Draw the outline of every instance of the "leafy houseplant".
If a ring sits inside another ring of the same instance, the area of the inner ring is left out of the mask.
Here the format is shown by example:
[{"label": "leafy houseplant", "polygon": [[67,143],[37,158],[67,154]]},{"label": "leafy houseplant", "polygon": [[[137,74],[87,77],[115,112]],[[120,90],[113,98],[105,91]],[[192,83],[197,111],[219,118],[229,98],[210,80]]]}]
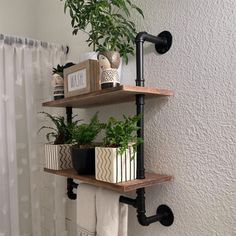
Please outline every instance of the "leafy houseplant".
[{"label": "leafy houseplant", "polygon": [[73,130],[72,134],[72,138],[77,144],[80,148],[85,148],[93,146],[92,143],[93,141],[101,130],[106,126],[98,121],[98,111],[91,119],[89,124],[81,124],[76,126]]},{"label": "leafy houseplant", "polygon": [[64,65],[60,65],[58,64],[56,68],[53,68],[52,82],[52,85],[54,89],[53,91],[54,97],[55,100],[59,99],[64,98],[64,84],[63,73],[64,69],[69,67],[75,65],[74,63],[70,62]]},{"label": "leafy houseplant", "polygon": [[[43,129],[47,129],[51,131],[46,134],[46,137],[48,141],[48,142],[52,142],[52,138],[54,139],[53,142],[53,144],[57,145],[58,144],[71,144],[72,142],[72,133],[75,128],[80,120],[78,120],[70,122],[66,122],[64,117],[62,116],[54,116],[46,112],[41,112],[39,113],[43,114],[52,121],[55,126],[55,127],[46,126],[42,126],[39,131],[39,132]],[[74,119],[77,115],[73,117]]]},{"label": "leafy houseplant", "polygon": [[100,123],[98,119],[98,113],[96,113],[91,119],[89,124],[81,124],[74,127],[72,134],[72,140],[77,144],[73,146],[72,145],[71,151],[72,161],[74,169],[76,170],[78,174],[95,174],[95,144],[92,143],[100,131],[104,128],[104,124]]},{"label": "leafy houseplant", "polygon": [[73,64],[75,63],[69,62],[64,65],[59,65],[58,63],[57,67],[54,67],[53,70],[53,75],[56,74],[60,75],[63,79],[63,73],[64,69],[68,68],[76,64]]},{"label": "leafy houseplant", "polygon": [[[123,121],[119,121],[114,118],[113,117],[109,118],[108,122],[105,128],[105,134],[104,143],[103,147],[96,147],[95,151],[96,159],[96,179],[100,180],[114,183],[126,181],[131,180],[136,178],[136,154],[137,146],[144,141],[137,137],[137,132],[139,128],[136,123],[141,119],[141,115],[138,116],[130,117],[123,116],[124,120]],[[109,170],[106,171],[110,173],[108,176],[103,170],[108,166],[110,166]]]},{"label": "leafy houseplant", "polygon": [[[72,138],[72,132],[77,125],[77,123],[80,121],[78,120],[67,123],[67,121],[66,123],[64,117],[58,116],[54,116],[46,112],[39,112],[46,116],[53,123],[55,127],[47,126],[42,126],[39,131],[39,132],[44,129],[50,130],[49,131],[46,135],[46,137],[49,143],[45,145],[45,154],[46,168],[51,169],[58,170],[70,168],[72,167],[70,152],[70,145],[71,147],[73,141]],[[76,116],[72,117],[75,118]]]},{"label": "leafy houseplant", "polygon": [[79,30],[85,32],[88,36],[87,42],[89,46],[93,45],[93,50],[101,52],[104,51],[118,51],[125,61],[127,65],[128,61],[128,54],[134,54],[134,42],[136,34],[136,28],[134,22],[130,20],[131,12],[135,11],[143,16],[143,11],[129,0],[83,0],[65,0],[64,7],[64,11],[69,10],[70,15],[71,19],[71,25],[73,28],[73,34],[76,35]]},{"label": "leafy houseplant", "polygon": [[118,149],[118,153],[122,155],[129,146],[131,146],[134,148],[134,152],[136,152],[137,148],[137,147],[141,142],[142,144],[142,139],[137,137],[137,132],[139,129],[138,125],[137,127],[137,122],[140,120],[141,116],[128,117],[124,116],[123,115],[124,120],[122,121],[118,121],[114,118],[113,117],[109,118],[107,125],[106,125],[104,142],[105,146],[110,147],[117,147]]}]

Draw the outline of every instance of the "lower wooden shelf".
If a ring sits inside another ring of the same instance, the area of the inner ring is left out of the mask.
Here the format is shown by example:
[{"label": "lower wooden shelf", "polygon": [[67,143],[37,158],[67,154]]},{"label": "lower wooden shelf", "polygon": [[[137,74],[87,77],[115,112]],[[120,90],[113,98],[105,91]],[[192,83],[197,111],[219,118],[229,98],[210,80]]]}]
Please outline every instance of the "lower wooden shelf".
[{"label": "lower wooden shelf", "polygon": [[123,193],[133,191],[140,188],[144,188],[152,186],[158,184],[166,182],[171,181],[173,177],[168,175],[159,174],[151,173],[146,173],[146,178],[144,179],[140,179],[119,183],[115,184],[101,181],[95,179],[95,176],[83,175],[78,175],[74,169],[58,170],[53,170],[44,168],[44,171],[53,174],[79,180],[85,183],[104,188]]}]

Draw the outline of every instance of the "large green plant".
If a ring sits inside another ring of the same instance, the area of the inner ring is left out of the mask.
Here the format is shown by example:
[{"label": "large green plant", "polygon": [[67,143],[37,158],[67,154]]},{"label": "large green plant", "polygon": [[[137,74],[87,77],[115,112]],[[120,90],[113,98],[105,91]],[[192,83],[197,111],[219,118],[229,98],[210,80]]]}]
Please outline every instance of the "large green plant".
[{"label": "large green plant", "polygon": [[124,120],[123,121],[119,121],[114,118],[115,117],[110,117],[106,125],[105,132],[104,144],[107,146],[112,147],[118,147],[118,152],[122,155],[131,144],[136,152],[137,146],[144,141],[141,138],[137,137],[137,132],[140,128],[137,126],[137,122],[141,119],[141,115],[138,116],[129,117],[123,116]]},{"label": "large green plant", "polygon": [[[40,113],[45,115],[54,125],[54,127],[48,126],[43,126],[39,129],[39,133],[42,129],[46,129],[50,131],[46,134],[47,141],[48,140],[50,143],[53,139],[53,143],[56,144],[69,144],[73,142],[72,136],[73,132],[73,131],[77,125],[77,123],[81,120],[78,120],[70,122],[66,122],[64,117],[60,116],[54,116],[46,112],[40,112]],[[74,118],[78,115],[76,115],[72,118]]]},{"label": "large green plant", "polygon": [[137,34],[136,29],[134,22],[130,19],[131,15],[131,11],[136,11],[143,16],[143,11],[129,0],[60,0],[65,1],[64,8],[64,12],[68,9],[71,17],[71,24],[73,28],[73,34],[76,35],[79,30],[85,32],[88,36],[87,42],[89,46],[93,45],[93,50],[100,51],[118,51],[123,58],[127,65],[128,61],[128,54],[134,54],[134,42],[136,34]]},{"label": "large green plant", "polygon": [[104,124],[99,122],[98,117],[98,111],[91,119],[89,124],[82,124],[75,126],[72,133],[72,137],[73,141],[77,143],[79,147],[80,146],[83,145],[90,146],[100,131],[104,128]]}]

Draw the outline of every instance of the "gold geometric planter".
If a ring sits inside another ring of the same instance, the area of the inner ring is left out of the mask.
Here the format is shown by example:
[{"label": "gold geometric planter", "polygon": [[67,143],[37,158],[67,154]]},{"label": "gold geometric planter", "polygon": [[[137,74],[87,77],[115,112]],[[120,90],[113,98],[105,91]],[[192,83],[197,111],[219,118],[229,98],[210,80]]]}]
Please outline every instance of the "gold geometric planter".
[{"label": "gold geometric planter", "polygon": [[130,147],[121,155],[119,154],[117,148],[101,147],[96,147],[95,150],[95,177],[98,181],[99,180],[112,183],[116,183],[123,182],[136,179],[136,172],[137,168],[136,159],[136,152],[134,157],[132,160],[133,153],[133,149],[134,148]]}]

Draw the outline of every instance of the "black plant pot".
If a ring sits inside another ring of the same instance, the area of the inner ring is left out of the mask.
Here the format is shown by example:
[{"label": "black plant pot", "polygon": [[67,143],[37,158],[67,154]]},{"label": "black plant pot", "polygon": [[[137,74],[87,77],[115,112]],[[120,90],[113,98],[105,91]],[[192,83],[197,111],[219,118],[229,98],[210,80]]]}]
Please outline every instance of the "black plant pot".
[{"label": "black plant pot", "polygon": [[79,175],[95,175],[95,148],[80,148],[76,146],[72,146],[71,149],[72,164],[74,169],[76,170]]},{"label": "black plant pot", "polygon": [[105,83],[101,84],[101,89],[113,88],[114,87],[120,86],[120,83],[114,82],[115,83],[112,82],[110,83]]}]

